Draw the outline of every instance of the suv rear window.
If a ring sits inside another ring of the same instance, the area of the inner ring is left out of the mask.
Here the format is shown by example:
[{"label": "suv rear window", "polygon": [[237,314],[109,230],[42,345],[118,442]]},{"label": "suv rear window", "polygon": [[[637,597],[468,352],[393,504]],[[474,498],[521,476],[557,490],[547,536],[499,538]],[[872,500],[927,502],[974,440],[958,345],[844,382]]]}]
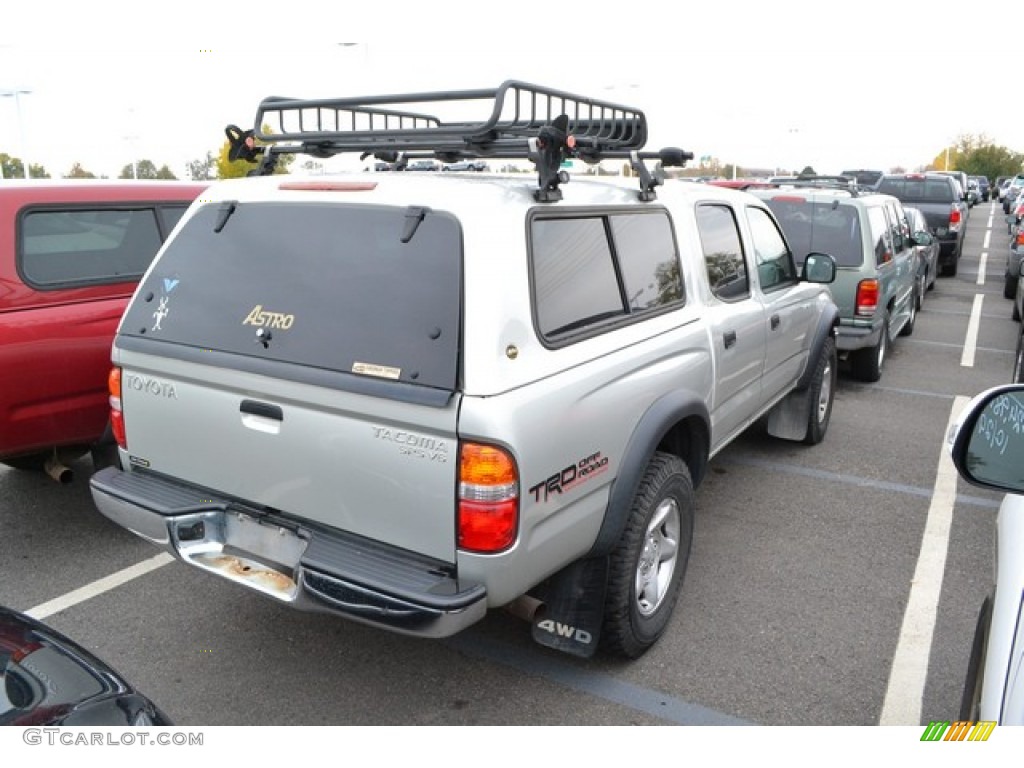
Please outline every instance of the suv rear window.
[{"label": "suv rear window", "polygon": [[884,178],[880,183],[877,189],[878,193],[889,194],[903,201],[916,202],[934,202],[953,203],[956,199],[954,192],[954,184],[955,180],[943,178]]},{"label": "suv rear window", "polygon": [[453,390],[457,380],[461,309],[461,232],[457,220],[444,212],[430,211],[413,227],[423,209],[348,207],[336,204],[228,203],[205,205],[188,220],[137,291],[122,324],[121,334],[316,368]]},{"label": "suv rear window", "polygon": [[863,241],[859,217],[856,209],[848,205],[835,205],[834,201],[816,202],[797,196],[780,196],[765,201],[777,218],[789,243],[797,263],[801,264],[808,253],[819,252],[831,255],[839,266],[860,266],[863,262]]}]

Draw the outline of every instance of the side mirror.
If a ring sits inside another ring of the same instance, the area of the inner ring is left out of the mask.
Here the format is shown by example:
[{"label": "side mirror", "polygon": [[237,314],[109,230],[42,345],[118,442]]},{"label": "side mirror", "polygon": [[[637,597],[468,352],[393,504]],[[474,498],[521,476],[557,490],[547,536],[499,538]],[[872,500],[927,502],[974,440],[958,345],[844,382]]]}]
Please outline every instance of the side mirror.
[{"label": "side mirror", "polygon": [[923,230],[914,232],[912,239],[913,243],[918,246],[926,246],[930,245],[934,242],[934,238],[930,232]]},{"label": "side mirror", "polygon": [[830,255],[818,252],[811,252],[806,256],[801,272],[801,279],[807,282],[816,283],[831,283],[835,280],[837,267],[834,258]]},{"label": "side mirror", "polygon": [[1014,493],[1024,492],[1024,383],[998,386],[984,391],[973,399],[960,415],[950,431],[948,439],[953,462],[961,476],[968,482],[985,488]]}]

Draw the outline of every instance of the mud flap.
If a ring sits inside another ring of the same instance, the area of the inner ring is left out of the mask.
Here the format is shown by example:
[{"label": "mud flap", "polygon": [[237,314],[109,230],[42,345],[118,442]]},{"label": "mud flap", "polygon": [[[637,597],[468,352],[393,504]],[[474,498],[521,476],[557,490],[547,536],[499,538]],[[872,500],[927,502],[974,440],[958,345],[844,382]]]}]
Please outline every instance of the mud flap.
[{"label": "mud flap", "polygon": [[811,395],[810,387],[790,392],[770,410],[767,423],[767,432],[774,437],[794,441],[803,440],[807,433],[810,403],[809,399]]},{"label": "mud flap", "polygon": [[579,657],[590,658],[596,653],[603,619],[608,569],[607,557],[599,557],[575,562],[552,577],[541,592],[544,604],[533,618],[532,637],[538,643]]}]

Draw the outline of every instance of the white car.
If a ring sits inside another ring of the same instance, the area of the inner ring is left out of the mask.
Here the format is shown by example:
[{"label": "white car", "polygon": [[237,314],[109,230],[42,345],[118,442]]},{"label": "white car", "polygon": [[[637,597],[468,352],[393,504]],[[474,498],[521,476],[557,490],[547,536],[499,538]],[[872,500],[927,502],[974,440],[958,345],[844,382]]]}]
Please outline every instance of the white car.
[{"label": "white car", "polygon": [[961,476],[971,484],[1007,492],[998,511],[996,531],[996,579],[993,593],[985,599],[980,612],[966,679],[960,714],[961,720],[994,721],[1001,725],[1024,725],[1024,614],[1021,609],[1024,596],[1024,384],[1010,384],[989,389],[975,397],[960,416],[949,437],[952,458]]}]

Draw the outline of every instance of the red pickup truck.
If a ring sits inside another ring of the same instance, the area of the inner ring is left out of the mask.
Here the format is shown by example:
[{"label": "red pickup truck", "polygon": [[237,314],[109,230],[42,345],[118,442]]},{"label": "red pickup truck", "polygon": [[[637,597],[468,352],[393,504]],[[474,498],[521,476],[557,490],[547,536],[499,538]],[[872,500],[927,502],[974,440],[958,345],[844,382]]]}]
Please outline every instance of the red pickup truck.
[{"label": "red pickup truck", "polygon": [[66,464],[92,450],[95,464],[105,465],[116,459],[116,450],[108,448],[107,374],[110,368],[110,347],[118,323],[130,296],[161,245],[192,201],[206,188],[206,184],[168,181],[79,180],[0,181],[0,462],[21,469],[44,469],[54,478],[67,483],[73,477]]}]

